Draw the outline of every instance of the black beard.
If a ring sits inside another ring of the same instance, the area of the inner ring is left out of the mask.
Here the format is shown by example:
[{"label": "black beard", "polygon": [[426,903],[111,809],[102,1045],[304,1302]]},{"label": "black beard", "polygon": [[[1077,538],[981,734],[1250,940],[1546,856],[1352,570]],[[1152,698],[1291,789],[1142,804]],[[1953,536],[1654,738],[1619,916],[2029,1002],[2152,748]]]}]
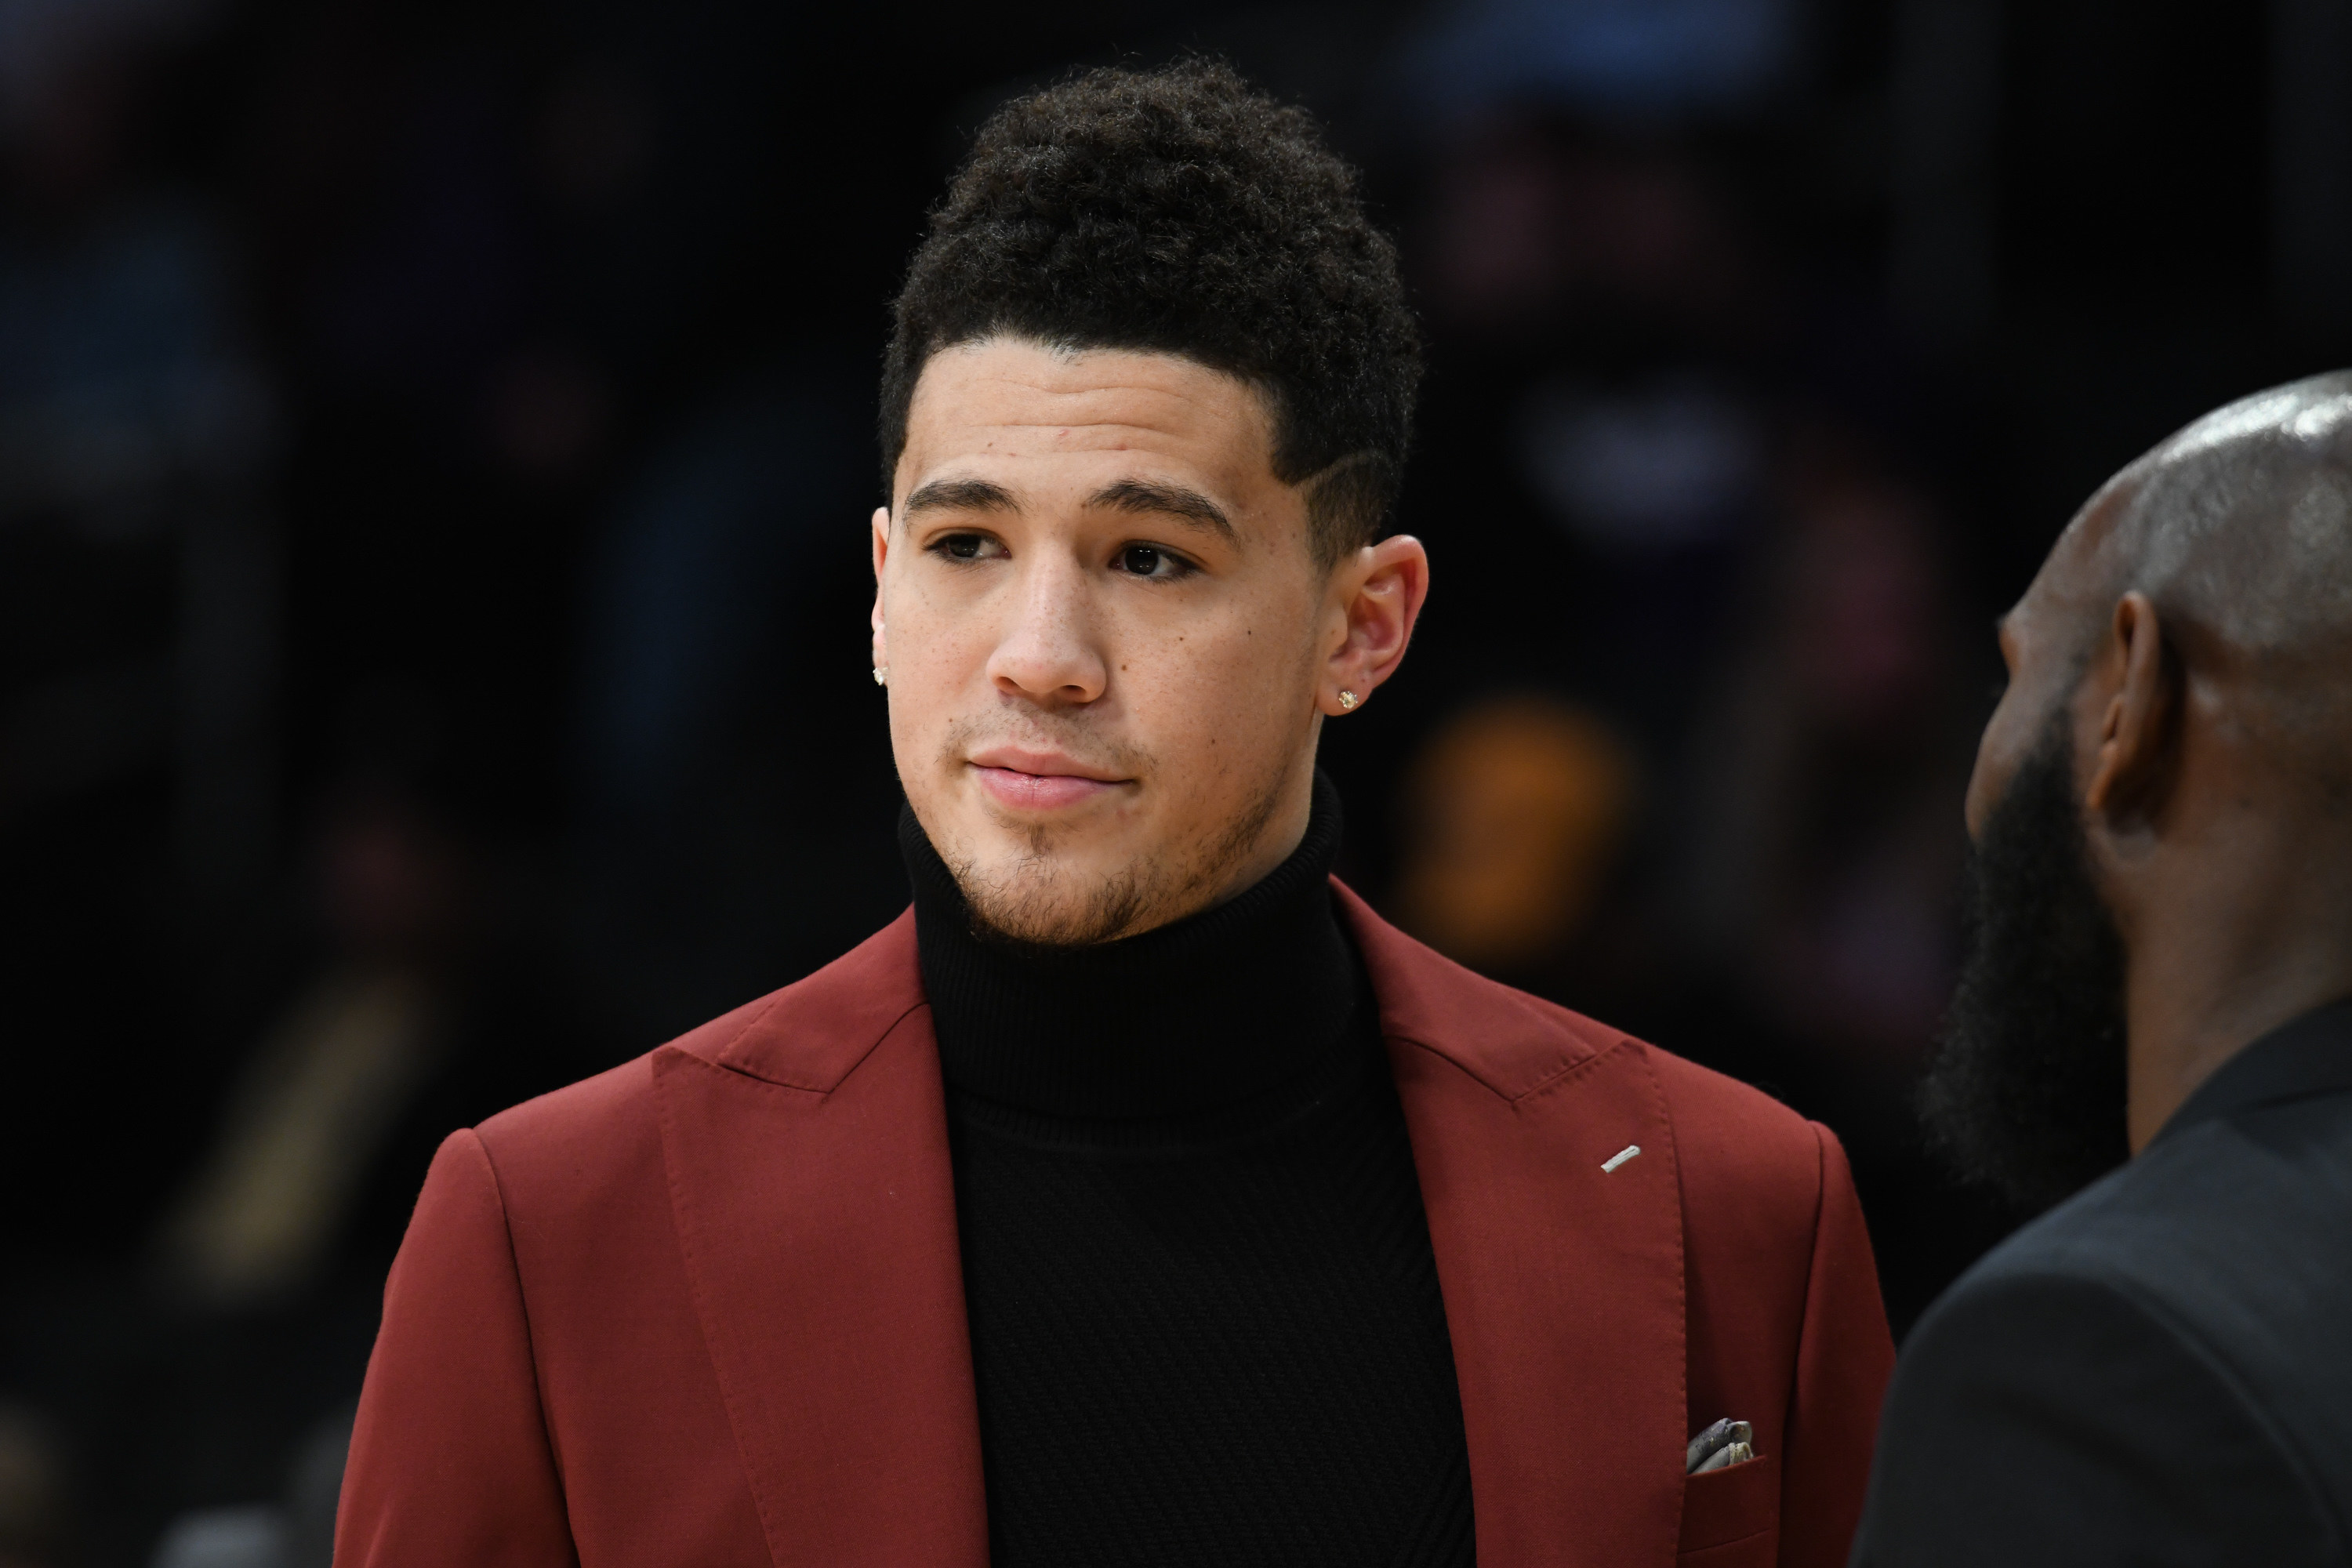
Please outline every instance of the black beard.
[{"label": "black beard", "polygon": [[2036,1211],[2063,1200],[2127,1160],[2125,954],[2121,935],[2094,881],[2073,776],[2071,739],[2062,710],[1987,818],[1969,862],[1965,893],[1969,950],[1937,1052],[1921,1086],[1919,1104],[1929,1139],[1965,1178],[1990,1185]]}]

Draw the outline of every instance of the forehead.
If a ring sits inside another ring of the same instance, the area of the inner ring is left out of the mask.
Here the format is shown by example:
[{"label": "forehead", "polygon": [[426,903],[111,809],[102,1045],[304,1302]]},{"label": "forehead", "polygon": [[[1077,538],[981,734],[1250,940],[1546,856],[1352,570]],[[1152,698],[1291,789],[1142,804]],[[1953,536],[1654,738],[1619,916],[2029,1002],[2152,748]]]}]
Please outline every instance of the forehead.
[{"label": "forehead", "polygon": [[1236,500],[1274,480],[1271,471],[1271,422],[1263,398],[1243,380],[1173,354],[1118,350],[1066,351],[1022,339],[1000,338],[940,351],[928,360],[914,389],[896,486],[901,499],[913,485],[959,471],[983,472],[1044,484],[1066,475],[1076,483],[1140,466],[1173,471]]}]

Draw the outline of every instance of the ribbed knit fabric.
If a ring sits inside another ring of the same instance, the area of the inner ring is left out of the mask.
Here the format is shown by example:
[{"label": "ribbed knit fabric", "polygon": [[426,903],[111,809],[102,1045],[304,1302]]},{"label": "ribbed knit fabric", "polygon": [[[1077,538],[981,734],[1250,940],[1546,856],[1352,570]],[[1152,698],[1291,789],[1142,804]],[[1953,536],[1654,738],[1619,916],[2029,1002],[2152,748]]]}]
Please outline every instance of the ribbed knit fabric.
[{"label": "ribbed knit fabric", "polygon": [[1215,910],[1120,942],[1056,952],[1001,946],[974,936],[952,878],[908,813],[900,835],[915,891],[919,955],[945,1071],[994,1568],[1067,1564],[1336,1564],[1429,1568],[1473,1562],[1472,1505],[1458,1394],[1423,1209],[1372,1000],[1327,885],[1341,827],[1336,795],[1318,774],[1313,819],[1299,849],[1265,880]]}]

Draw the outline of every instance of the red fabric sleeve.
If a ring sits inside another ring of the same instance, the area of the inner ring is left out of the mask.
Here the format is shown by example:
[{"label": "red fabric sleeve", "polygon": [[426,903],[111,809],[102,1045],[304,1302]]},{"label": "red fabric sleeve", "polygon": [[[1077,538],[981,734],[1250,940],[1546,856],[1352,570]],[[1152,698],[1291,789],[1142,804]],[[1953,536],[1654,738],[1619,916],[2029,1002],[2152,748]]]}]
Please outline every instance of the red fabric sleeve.
[{"label": "red fabric sleeve", "polygon": [[1843,1568],[1862,1510],[1880,1413],[1895,1355],[1876,1276],[1872,1248],[1845,1157],[1834,1133],[1814,1125],[1821,1150],[1821,1191],[1793,1394],[1786,1426],[1780,1560],[1784,1568]]},{"label": "red fabric sleeve", "polygon": [[543,1419],[526,1312],[496,1174],[476,1133],[460,1130],[437,1152],[387,1284],[383,1321],[367,1371],[340,1502],[334,1558],[337,1568],[554,1568],[576,1564],[560,1477]]}]

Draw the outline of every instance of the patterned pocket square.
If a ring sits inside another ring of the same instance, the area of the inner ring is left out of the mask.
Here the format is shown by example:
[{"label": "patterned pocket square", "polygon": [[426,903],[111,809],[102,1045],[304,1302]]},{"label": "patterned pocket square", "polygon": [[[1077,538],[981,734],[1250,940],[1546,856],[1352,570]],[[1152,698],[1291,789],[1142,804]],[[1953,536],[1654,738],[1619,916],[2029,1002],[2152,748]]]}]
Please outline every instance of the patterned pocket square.
[{"label": "patterned pocket square", "polygon": [[1686,1474],[1695,1475],[1714,1471],[1748,1461],[1754,1458],[1752,1427],[1748,1422],[1727,1419],[1718,1420],[1689,1441],[1686,1450]]}]

